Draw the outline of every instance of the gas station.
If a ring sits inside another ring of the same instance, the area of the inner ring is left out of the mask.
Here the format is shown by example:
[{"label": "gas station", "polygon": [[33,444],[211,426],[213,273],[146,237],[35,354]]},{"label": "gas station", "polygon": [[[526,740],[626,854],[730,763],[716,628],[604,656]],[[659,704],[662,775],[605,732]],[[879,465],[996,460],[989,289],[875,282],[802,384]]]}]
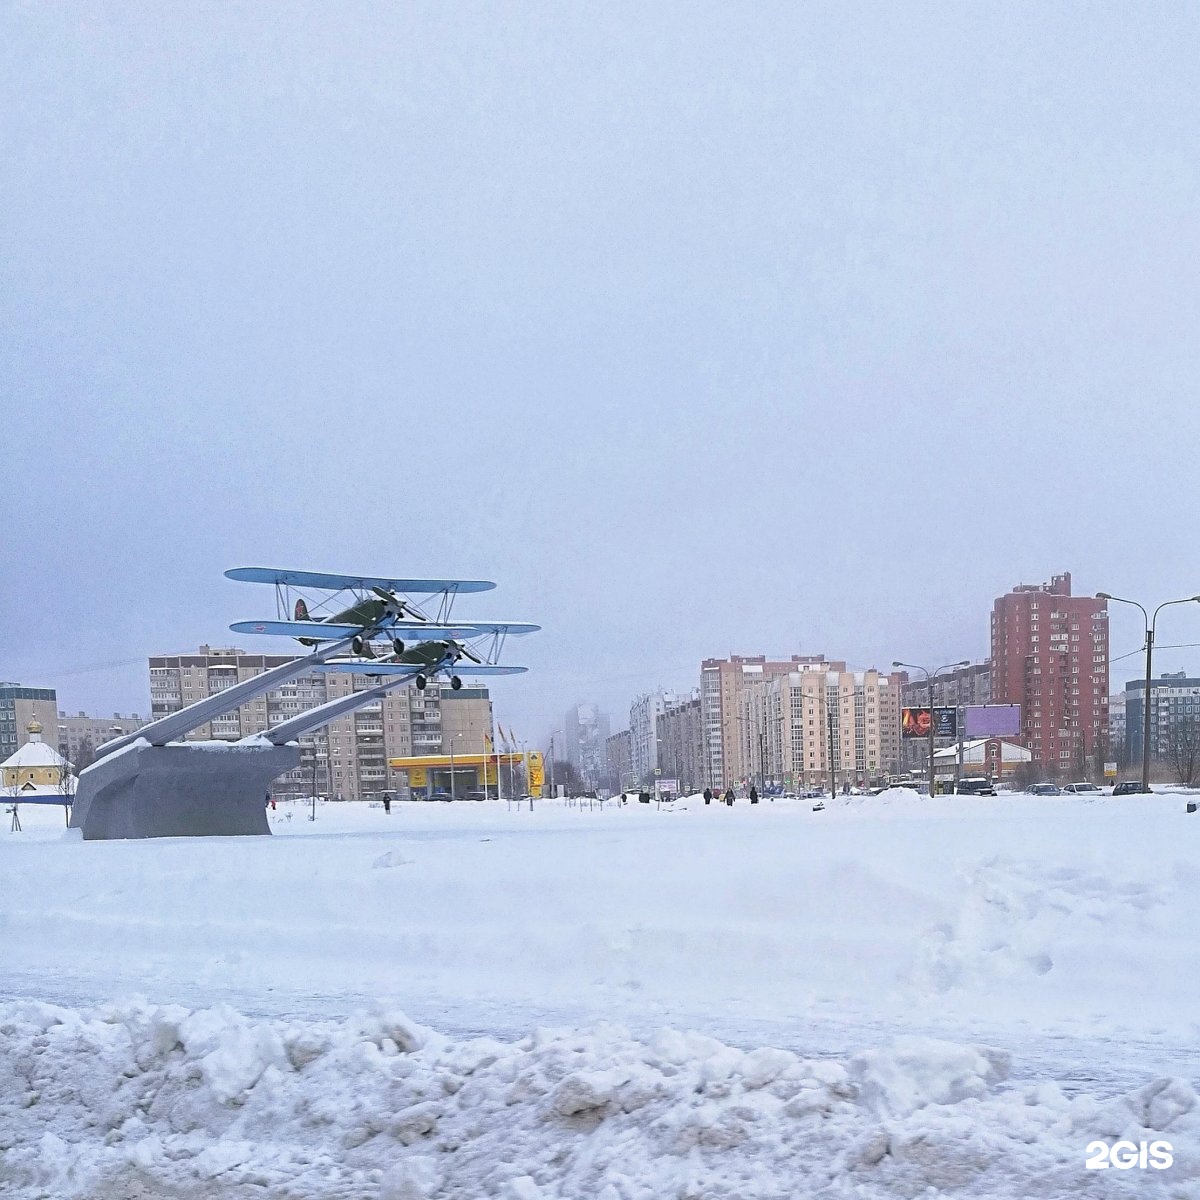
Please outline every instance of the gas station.
[{"label": "gas station", "polygon": [[544,786],[544,761],[541,751],[410,756],[389,759],[389,766],[394,770],[406,772],[411,798],[441,798],[462,799],[469,795],[493,797],[504,795],[512,796],[518,789],[514,783],[517,768],[524,768],[528,782],[527,794],[540,799]]}]

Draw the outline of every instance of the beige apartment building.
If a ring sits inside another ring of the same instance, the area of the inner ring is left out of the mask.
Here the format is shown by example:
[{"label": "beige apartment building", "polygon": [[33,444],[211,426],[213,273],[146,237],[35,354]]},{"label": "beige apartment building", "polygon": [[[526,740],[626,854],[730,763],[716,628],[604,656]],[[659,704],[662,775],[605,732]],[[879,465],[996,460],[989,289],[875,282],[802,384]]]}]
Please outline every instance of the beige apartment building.
[{"label": "beige apartment building", "polygon": [[799,787],[865,785],[880,776],[897,770],[900,757],[901,676],[875,671],[822,670],[818,664],[808,664],[798,670],[746,687],[739,695],[739,737],[738,761],[747,767],[739,779],[765,786]]},{"label": "beige apartment building", "polygon": [[60,711],[57,720],[57,743],[60,753],[64,754],[78,769],[87,763],[80,760],[90,760],[91,754],[108,740],[134,732],[147,722],[136,713],[125,716],[117,712],[108,717],[89,716],[82,712],[70,717]]},{"label": "beige apartment building", "polygon": [[828,662],[823,655],[809,656],[793,655],[787,660],[768,660],[763,656],[734,656],[727,659],[707,659],[702,662],[700,696],[705,778],[701,783],[719,790],[752,774],[748,749],[754,738],[741,724],[740,698],[747,688],[811,667],[821,671],[845,671],[845,662]]},{"label": "beige apartment building", "polygon": [[[385,790],[401,792],[406,785],[406,774],[390,770],[387,759],[442,752],[444,736],[455,738],[455,752],[482,753],[492,721],[488,689],[464,687],[457,693],[433,680],[423,693],[407,685],[300,738],[301,762],[296,769],[278,778],[272,789],[279,795],[322,795],[344,800],[373,798]],[[157,718],[298,656],[253,654],[240,649],[201,646],[196,654],[157,656],[149,659],[152,711]],[[376,680],[357,674],[314,671],[291,680],[187,735],[192,740],[234,740],[262,731],[329,700],[375,686]]]}]

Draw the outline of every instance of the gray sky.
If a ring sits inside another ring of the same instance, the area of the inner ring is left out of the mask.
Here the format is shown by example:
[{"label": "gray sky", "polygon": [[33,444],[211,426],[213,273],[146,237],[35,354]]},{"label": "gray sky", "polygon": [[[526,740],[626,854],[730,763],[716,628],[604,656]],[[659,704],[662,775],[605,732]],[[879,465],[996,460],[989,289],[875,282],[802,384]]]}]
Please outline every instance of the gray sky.
[{"label": "gray sky", "polygon": [[[146,710],[145,655],[234,640],[228,622],[273,612],[271,591],[222,579],[233,564],[492,578],[501,586],[458,611],[543,623],[507,656],[534,671],[495,687],[501,721],[536,739],[576,700],[598,700],[620,725],[637,690],[695,684],[705,655],[823,652],[863,666],[984,656],[991,600],[1014,584],[1071,569],[1078,591],[1106,590],[1153,602],[1200,590],[1195,544],[1200,230],[1200,7],[1174,4],[587,5],[127,4],[4,4],[0,12],[0,372],[4,461],[0,677],[57,686],[64,708]],[[1159,642],[1200,642],[1200,606],[1166,612]],[[1136,618],[1114,614],[1113,654],[1141,644]],[[1200,668],[1197,650],[1163,651],[1157,664]],[[1114,685],[1138,672],[1130,659],[1114,667]]]}]

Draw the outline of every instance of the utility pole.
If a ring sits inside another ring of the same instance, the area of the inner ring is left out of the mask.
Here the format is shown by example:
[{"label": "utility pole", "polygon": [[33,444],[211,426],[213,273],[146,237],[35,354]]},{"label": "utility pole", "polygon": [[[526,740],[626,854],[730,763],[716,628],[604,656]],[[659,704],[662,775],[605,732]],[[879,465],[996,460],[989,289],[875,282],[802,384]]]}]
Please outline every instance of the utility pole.
[{"label": "utility pole", "polygon": [[1152,617],[1147,614],[1147,610],[1138,602],[1118,597],[1105,592],[1098,592],[1095,598],[1128,604],[1138,608],[1142,612],[1145,624],[1145,687],[1143,705],[1142,789],[1144,793],[1149,793],[1151,696],[1152,682],[1152,656],[1157,616],[1163,608],[1174,605],[1200,601],[1200,595],[1164,602],[1155,609]]},{"label": "utility pole", "polygon": [[836,794],[836,770],[834,754],[834,726],[835,714],[828,701],[828,686],[826,692],[826,699],[828,734],[828,749],[830,780],[830,799]]}]

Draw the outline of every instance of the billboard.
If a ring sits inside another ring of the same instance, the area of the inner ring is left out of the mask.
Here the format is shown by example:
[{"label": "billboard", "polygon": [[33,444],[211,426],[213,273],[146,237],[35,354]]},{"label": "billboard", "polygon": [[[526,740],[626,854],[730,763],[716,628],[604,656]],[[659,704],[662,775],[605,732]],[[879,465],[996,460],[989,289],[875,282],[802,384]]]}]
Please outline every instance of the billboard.
[{"label": "billboard", "polygon": [[965,736],[969,738],[976,737],[1004,737],[1019,736],[1021,732],[1021,706],[1017,704],[968,705],[965,710]]},{"label": "billboard", "polygon": [[[928,738],[930,733],[930,708],[926,707],[902,708],[902,737],[906,739],[913,738]],[[953,738],[957,736],[956,709],[951,706],[933,708],[934,736],[940,738]]]},{"label": "billboard", "polygon": [[527,773],[527,783],[529,794],[534,797],[541,798],[545,782],[544,758],[541,752],[531,750],[526,757]]}]

